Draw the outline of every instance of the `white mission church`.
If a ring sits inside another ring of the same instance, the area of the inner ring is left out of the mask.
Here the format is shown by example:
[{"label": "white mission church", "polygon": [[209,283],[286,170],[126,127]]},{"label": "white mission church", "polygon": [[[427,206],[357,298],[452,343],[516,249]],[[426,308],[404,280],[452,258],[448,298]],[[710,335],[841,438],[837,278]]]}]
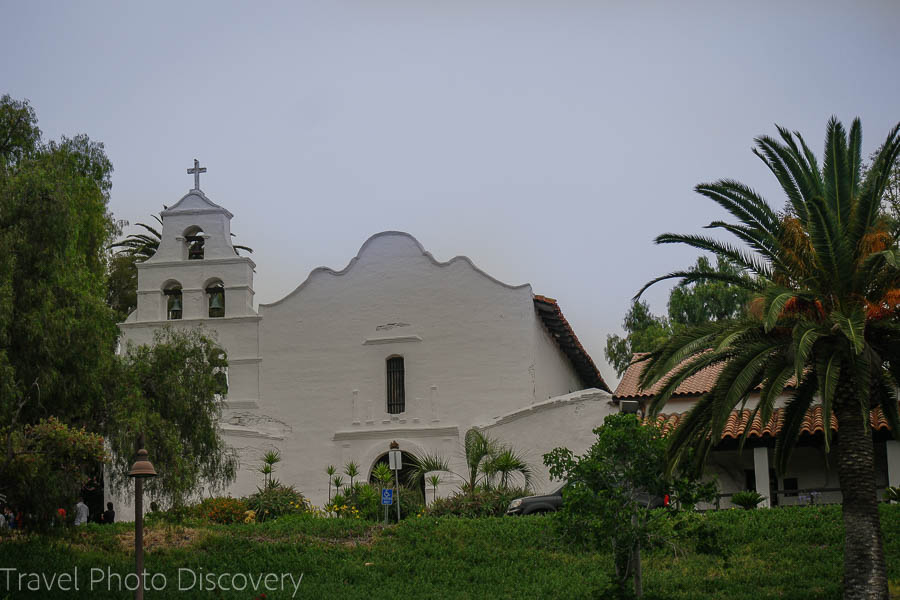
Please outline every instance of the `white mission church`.
[{"label": "white mission church", "polygon": [[[407,233],[389,231],[372,235],[343,269],[317,268],[284,299],[254,307],[254,261],[235,252],[230,231],[231,213],[208,198],[199,188],[200,165],[194,164],[195,187],[162,214],[162,239],[155,256],[138,265],[137,308],[121,326],[124,343],[151,343],[155,330],[165,326],[204,327],[214,331],[228,354],[228,390],[221,425],[226,441],[240,453],[240,475],[225,493],[238,496],[254,492],[261,479],[256,469],[265,450],[278,449],[284,458],[276,474],[282,482],[294,485],[320,507],[327,499],[326,465],[356,461],[365,478],[395,439],[404,450],[418,454],[439,453],[450,459],[452,470],[463,473],[462,440],[468,428],[478,427],[526,452],[537,473],[535,489],[544,490],[550,485],[540,456],[561,444],[581,453],[591,444],[594,428],[615,408],[610,391],[554,300],[533,293],[530,285],[509,285],[491,277],[462,256],[440,263]],[[443,494],[456,488],[449,480],[438,489]],[[120,500],[122,516],[129,517],[129,508]]]}]

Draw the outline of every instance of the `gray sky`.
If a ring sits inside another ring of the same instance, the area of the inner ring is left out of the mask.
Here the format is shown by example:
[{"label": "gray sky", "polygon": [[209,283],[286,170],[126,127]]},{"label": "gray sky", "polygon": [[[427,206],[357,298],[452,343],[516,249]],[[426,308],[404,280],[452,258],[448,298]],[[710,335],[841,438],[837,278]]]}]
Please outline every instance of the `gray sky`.
[{"label": "gray sky", "polygon": [[[255,251],[257,302],[273,302],[294,288],[318,265],[343,268],[372,233],[390,229],[409,231],[441,261],[463,253],[491,275],[511,284],[531,283],[536,293],[555,297],[611,386],[618,380],[603,356],[606,333],[618,333],[632,295],[647,279],[694,262],[695,251],[651,245],[662,231],[693,232],[720,215],[712,203],[691,192],[695,183],[733,176],[763,191],[776,207],[784,204],[763,164],[749,152],[754,135],[775,133],[773,122],[800,130],[818,151],[828,117],[862,117],[866,155],[877,146],[900,117],[899,2],[594,2],[390,1],[262,3],[58,2],[0,0],[0,92],[31,100],[46,138],[83,132],[104,143],[115,168],[111,208],[117,218],[143,222],[193,185],[185,170],[196,156],[209,170],[200,183],[210,198],[234,212],[233,231]],[[661,286],[647,295],[655,311],[664,312],[668,287]]]}]

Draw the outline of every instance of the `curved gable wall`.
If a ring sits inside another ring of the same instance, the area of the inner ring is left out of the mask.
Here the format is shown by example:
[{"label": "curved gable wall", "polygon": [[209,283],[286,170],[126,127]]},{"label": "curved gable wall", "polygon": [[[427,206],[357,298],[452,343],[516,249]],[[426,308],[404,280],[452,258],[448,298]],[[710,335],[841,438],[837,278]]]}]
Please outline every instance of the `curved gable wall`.
[{"label": "curved gable wall", "polygon": [[463,257],[440,264],[409,234],[389,232],[371,237],[347,267],[340,271],[318,268],[295,291],[276,303],[260,306],[260,348],[262,360],[263,397],[292,397],[291,404],[313,421],[351,425],[350,404],[353,390],[359,390],[359,415],[364,422],[370,399],[376,423],[385,417],[385,359],[398,354],[405,358],[407,406],[420,397],[428,405],[432,385],[438,388],[440,411],[447,415],[463,415],[475,422],[527,404],[535,399],[534,377],[536,319],[530,285],[508,286],[488,276]]}]

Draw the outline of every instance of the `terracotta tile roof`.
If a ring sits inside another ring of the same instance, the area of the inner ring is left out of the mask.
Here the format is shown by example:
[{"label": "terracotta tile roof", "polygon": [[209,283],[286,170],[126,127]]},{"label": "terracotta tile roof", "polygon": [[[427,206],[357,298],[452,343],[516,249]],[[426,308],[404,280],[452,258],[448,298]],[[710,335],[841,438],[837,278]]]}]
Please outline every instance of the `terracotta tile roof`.
[{"label": "terracotta tile roof", "polygon": [[[632,362],[625,372],[613,395],[613,399],[628,398],[649,398],[656,394],[663,386],[669,377],[664,378],[647,390],[641,390],[638,384],[640,375],[646,365],[646,362]],[[717,364],[702,370],[686,379],[676,390],[672,397],[685,396],[699,396],[711,390],[724,366],[723,364]],[[645,353],[634,353],[633,360],[647,355]]]},{"label": "terracotta tile roof", "polygon": [[[722,440],[737,439],[742,435],[746,426],[750,428],[749,438],[775,437],[781,430],[784,418],[784,408],[778,408],[773,413],[768,422],[764,423],[758,414],[750,423],[751,410],[733,411],[727,421],[722,433]],[[823,412],[821,405],[813,406],[807,413],[800,430],[802,434],[811,434],[824,432]],[[654,421],[666,433],[678,427],[686,413],[676,413],[672,414],[659,414]],[[874,431],[891,430],[882,408],[878,407],[870,413],[870,424]],[[838,431],[838,422],[836,417],[832,414],[830,427],[832,431]]]},{"label": "terracotta tile roof", "polygon": [[570,361],[578,374],[583,384],[587,387],[595,387],[610,392],[612,392],[603,379],[593,360],[583,347],[562,312],[555,299],[535,294],[533,298],[535,310],[550,333],[556,340],[560,348]]}]

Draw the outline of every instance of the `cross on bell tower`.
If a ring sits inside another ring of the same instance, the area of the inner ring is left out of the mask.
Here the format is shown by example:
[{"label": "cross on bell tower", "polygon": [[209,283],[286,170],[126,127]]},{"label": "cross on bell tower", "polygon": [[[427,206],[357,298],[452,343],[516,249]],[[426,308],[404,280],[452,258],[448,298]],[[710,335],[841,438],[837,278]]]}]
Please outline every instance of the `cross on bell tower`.
[{"label": "cross on bell tower", "polygon": [[199,184],[199,178],[201,173],[205,173],[208,169],[204,167],[201,168],[197,159],[194,159],[194,168],[190,169],[187,169],[187,174],[194,174],[194,188],[192,189],[198,190],[200,189]]}]

